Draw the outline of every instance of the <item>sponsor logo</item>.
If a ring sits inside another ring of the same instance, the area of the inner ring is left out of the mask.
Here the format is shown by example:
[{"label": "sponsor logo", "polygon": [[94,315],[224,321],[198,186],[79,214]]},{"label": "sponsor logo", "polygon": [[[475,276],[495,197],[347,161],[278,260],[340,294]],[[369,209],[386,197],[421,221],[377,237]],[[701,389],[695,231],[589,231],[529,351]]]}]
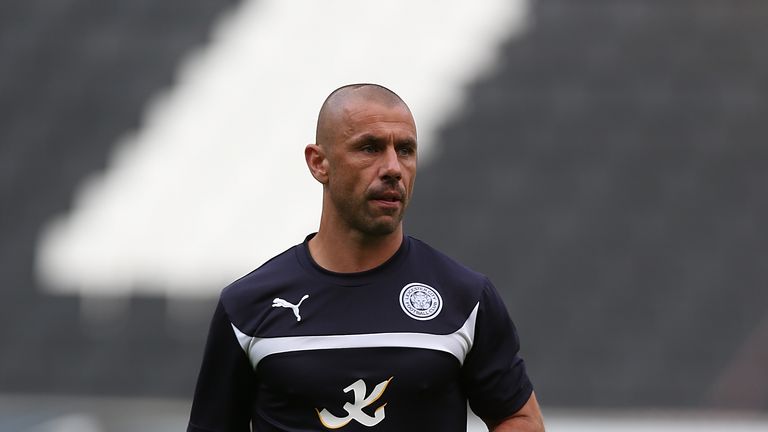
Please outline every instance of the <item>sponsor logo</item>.
[{"label": "sponsor logo", "polygon": [[386,389],[393,377],[380,383],[375,386],[370,395],[365,396],[367,390],[365,382],[361,379],[356,381],[342,390],[346,393],[353,392],[354,399],[353,403],[346,402],[342,408],[348,413],[343,417],[338,417],[332,414],[325,408],[321,410],[316,409],[319,418],[324,427],[331,429],[337,429],[345,426],[354,420],[363,425],[369,427],[374,426],[385,419],[385,409],[386,403],[377,408],[372,416],[364,412],[363,409],[369,406],[379,399]]},{"label": "sponsor logo", "polygon": [[304,295],[299,302],[295,305],[283,299],[279,298],[275,298],[273,301],[272,307],[278,307],[287,308],[291,308],[296,318],[297,322],[301,321],[301,317],[299,312],[299,308],[303,301],[310,297],[309,295]]},{"label": "sponsor logo", "polygon": [[430,286],[422,283],[410,283],[403,288],[400,293],[400,304],[404,312],[410,317],[417,320],[430,320],[436,317],[440,312],[442,308],[442,299],[437,290]]}]

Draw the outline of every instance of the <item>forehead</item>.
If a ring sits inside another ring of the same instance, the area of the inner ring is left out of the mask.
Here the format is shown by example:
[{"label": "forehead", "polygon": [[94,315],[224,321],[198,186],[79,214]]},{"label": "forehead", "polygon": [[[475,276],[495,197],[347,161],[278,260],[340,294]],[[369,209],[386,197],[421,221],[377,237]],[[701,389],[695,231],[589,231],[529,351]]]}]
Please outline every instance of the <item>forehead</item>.
[{"label": "forehead", "polygon": [[352,138],[357,135],[366,133],[375,134],[394,134],[404,138],[416,139],[416,127],[412,115],[405,104],[387,104],[369,100],[355,99],[347,102],[342,109],[339,130],[345,139]]}]

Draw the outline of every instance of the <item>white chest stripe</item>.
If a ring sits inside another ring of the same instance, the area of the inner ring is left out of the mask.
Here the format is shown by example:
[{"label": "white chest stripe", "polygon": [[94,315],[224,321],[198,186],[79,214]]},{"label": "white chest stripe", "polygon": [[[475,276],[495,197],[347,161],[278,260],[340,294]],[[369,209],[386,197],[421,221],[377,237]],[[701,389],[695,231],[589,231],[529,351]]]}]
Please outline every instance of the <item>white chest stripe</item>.
[{"label": "white chest stripe", "polygon": [[463,326],[453,333],[444,335],[423,333],[405,332],[341,335],[276,337],[272,338],[261,338],[246,335],[233,325],[232,327],[240,345],[246,353],[255,370],[260,361],[267,356],[280,353],[313,350],[356,348],[396,347],[429,349],[451,353],[462,365],[473,344],[479,302],[473,310]]}]

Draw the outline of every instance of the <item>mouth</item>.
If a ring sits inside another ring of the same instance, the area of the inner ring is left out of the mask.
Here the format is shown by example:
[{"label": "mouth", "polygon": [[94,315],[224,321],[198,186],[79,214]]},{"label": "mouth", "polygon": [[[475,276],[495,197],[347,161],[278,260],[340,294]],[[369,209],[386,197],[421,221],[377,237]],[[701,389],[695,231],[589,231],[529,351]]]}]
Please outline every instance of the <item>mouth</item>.
[{"label": "mouth", "polygon": [[399,208],[403,199],[403,195],[400,191],[396,190],[389,190],[385,191],[380,191],[376,193],[370,194],[372,195],[368,198],[378,206],[385,209],[394,209]]},{"label": "mouth", "polygon": [[383,197],[378,197],[374,198],[374,200],[388,202],[400,202],[401,200],[401,198],[400,197],[390,196],[387,196]]},{"label": "mouth", "polygon": [[387,192],[375,194],[371,196],[371,199],[375,201],[380,201],[392,203],[398,202],[402,201],[402,194],[397,191],[390,191],[392,192]]}]

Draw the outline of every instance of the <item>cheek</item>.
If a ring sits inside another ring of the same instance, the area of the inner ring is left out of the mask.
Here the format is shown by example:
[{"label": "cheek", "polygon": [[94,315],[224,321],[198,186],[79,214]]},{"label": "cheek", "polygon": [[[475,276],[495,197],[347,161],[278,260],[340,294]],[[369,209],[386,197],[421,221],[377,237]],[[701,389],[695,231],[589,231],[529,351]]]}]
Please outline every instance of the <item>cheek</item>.
[{"label": "cheek", "polygon": [[404,172],[404,179],[406,183],[409,190],[412,189],[415,181],[416,175],[416,167],[414,166],[412,167],[406,167],[403,172]]},{"label": "cheek", "polygon": [[364,183],[360,180],[359,175],[356,175],[354,170],[347,168],[348,169],[342,168],[336,172],[331,183],[332,189],[346,196],[352,196],[359,190],[364,190],[366,186],[361,183]]}]

